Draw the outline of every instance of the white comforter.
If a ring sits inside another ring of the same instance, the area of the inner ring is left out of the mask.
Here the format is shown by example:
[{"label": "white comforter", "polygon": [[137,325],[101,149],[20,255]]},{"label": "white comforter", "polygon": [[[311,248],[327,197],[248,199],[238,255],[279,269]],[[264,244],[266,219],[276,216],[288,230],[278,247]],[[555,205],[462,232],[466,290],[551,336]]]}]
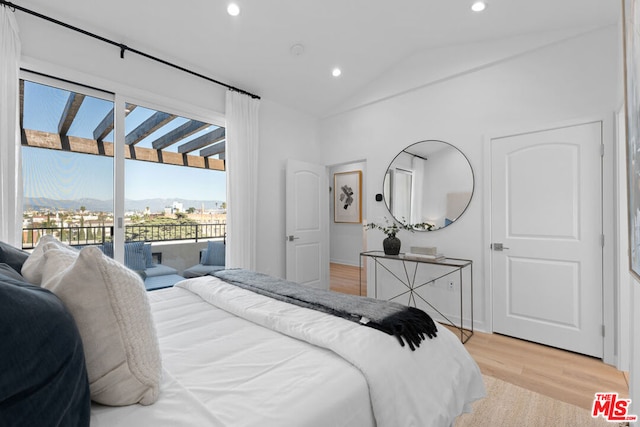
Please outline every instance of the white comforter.
[{"label": "white comforter", "polygon": [[359,370],[331,351],[300,341],[250,322],[209,304],[190,291],[180,288],[169,288],[148,293],[158,334],[164,372],[159,401],[152,405],[144,406],[109,407],[92,404],[91,427],[342,427],[375,427],[367,384]]},{"label": "white comforter", "polygon": [[206,426],[255,427],[383,427],[426,426],[447,427],[474,400],[484,395],[484,387],[477,366],[454,335],[442,326],[437,338],[424,342],[416,352],[400,346],[395,338],[367,327],[332,316],[280,302],[222,282],[212,276],[181,282],[180,286],[148,293],[158,334],[164,371],[160,400],[149,406],[107,407],[95,404],[92,408],[91,427],[177,427]]},{"label": "white comforter", "polygon": [[477,365],[455,335],[443,327],[439,327],[438,338],[424,341],[416,351],[400,346],[396,338],[359,324],[313,310],[299,307],[269,298],[228,284],[214,277],[207,276],[182,282],[177,285],[198,295],[204,300],[228,312],[286,335],[335,352],[360,370],[367,380],[374,416],[378,427],[414,426],[419,427],[438,427],[449,426],[458,415],[470,408],[469,404],[485,395],[484,385]]}]

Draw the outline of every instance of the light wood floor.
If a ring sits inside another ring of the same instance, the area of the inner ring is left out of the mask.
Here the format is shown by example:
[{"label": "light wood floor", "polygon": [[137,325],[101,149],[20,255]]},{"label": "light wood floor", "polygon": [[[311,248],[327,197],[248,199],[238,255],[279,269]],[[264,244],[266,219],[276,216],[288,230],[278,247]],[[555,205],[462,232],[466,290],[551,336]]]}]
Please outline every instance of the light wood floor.
[{"label": "light wood floor", "polygon": [[[483,373],[544,395],[591,410],[595,392],[618,392],[621,396],[628,397],[628,374],[603,363],[598,359],[497,334],[487,334],[476,331],[473,337],[464,345],[478,364]],[[332,263],[330,268],[331,274],[331,290],[345,293],[360,294],[359,268],[355,267]],[[366,282],[363,286],[362,295],[366,295]],[[363,271],[363,282],[367,280]]]},{"label": "light wood floor", "polygon": [[342,264],[332,263],[330,265],[330,288],[332,291],[350,294],[366,296],[366,272],[364,268],[362,274],[362,286],[360,286],[360,280],[359,267],[356,267]]}]

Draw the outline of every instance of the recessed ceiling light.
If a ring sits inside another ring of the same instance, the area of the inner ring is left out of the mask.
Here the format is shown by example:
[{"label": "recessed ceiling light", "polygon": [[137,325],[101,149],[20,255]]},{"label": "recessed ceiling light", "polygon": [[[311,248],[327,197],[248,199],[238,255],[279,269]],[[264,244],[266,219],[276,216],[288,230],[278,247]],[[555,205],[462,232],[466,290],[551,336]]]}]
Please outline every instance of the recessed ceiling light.
[{"label": "recessed ceiling light", "polygon": [[240,9],[238,5],[234,3],[232,3],[228,5],[227,10],[228,14],[232,16],[238,16],[240,12]]},{"label": "recessed ceiling light", "polygon": [[472,4],[471,9],[475,12],[480,12],[486,9],[486,3],[482,1],[477,1]]},{"label": "recessed ceiling light", "polygon": [[298,57],[302,55],[304,53],[305,49],[303,45],[299,43],[292,45],[290,49],[290,54],[294,57]]},{"label": "recessed ceiling light", "polygon": [[341,75],[341,69],[336,67],[332,71],[332,75],[335,77],[337,77]]}]

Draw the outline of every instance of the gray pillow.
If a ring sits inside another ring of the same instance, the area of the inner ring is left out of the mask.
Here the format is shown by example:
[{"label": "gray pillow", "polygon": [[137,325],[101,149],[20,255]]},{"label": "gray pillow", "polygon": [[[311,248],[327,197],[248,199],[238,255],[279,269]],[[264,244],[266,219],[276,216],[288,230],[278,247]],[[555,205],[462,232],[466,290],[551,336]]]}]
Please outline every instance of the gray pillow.
[{"label": "gray pillow", "polygon": [[13,279],[26,282],[26,280],[22,277],[23,276],[16,271],[12,268],[12,267],[5,263],[0,263],[0,275],[3,275]]},{"label": "gray pillow", "polygon": [[0,263],[8,264],[12,268],[20,274],[22,266],[30,254],[3,242],[0,242]]}]

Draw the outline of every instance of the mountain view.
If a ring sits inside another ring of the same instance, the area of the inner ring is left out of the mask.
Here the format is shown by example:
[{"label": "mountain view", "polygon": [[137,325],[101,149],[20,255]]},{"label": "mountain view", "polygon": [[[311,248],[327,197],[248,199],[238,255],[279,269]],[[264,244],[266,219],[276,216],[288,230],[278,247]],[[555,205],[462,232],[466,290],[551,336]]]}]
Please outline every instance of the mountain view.
[{"label": "mountain view", "polygon": [[[24,199],[24,211],[33,210],[40,211],[48,209],[53,210],[77,210],[83,205],[87,211],[94,212],[110,212],[113,208],[113,200],[103,200],[88,198],[84,198],[73,200],[59,200],[47,198],[30,198],[28,197]],[[171,207],[174,202],[182,203],[185,209],[193,207],[199,210],[203,208],[206,210],[216,209],[221,207],[223,201],[199,200],[192,200],[176,198],[156,198],[152,199],[136,200],[125,199],[125,211],[144,211],[148,206],[151,212],[159,212],[163,211],[165,207]]]}]

